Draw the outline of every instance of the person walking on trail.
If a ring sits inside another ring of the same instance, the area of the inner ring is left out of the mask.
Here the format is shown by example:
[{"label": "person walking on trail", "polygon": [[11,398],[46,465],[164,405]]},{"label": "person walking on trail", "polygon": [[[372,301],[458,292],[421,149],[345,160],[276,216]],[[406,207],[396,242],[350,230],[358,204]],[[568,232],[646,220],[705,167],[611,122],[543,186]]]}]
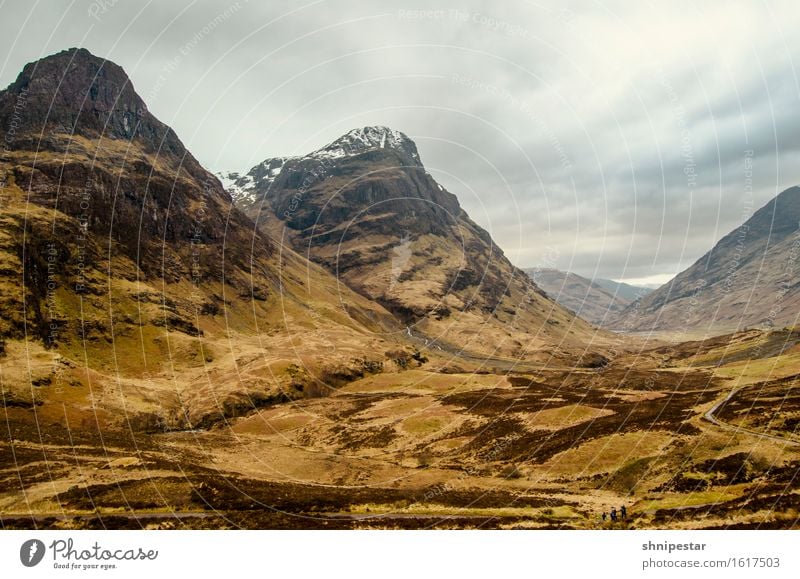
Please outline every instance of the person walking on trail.
[{"label": "person walking on trail", "polygon": [[617,512],[616,507],[613,507],[611,510],[611,519],[612,521],[616,521],[617,519]]},{"label": "person walking on trail", "polygon": [[626,519],[627,513],[626,505],[625,507],[624,505],[620,507],[620,514],[622,520]]},{"label": "person walking on trail", "polygon": [[604,523],[607,519],[607,514],[608,513],[604,512],[602,514],[602,520]]}]

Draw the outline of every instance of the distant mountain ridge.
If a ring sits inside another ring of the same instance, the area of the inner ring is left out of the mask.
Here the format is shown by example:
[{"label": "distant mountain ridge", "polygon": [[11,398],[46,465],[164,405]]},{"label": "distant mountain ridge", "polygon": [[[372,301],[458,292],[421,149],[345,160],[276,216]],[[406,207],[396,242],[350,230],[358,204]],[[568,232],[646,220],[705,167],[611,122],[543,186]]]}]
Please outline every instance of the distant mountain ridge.
[{"label": "distant mountain ridge", "polygon": [[603,326],[617,314],[621,312],[635,299],[648,294],[651,290],[600,278],[592,280],[571,272],[566,272],[551,268],[530,268],[525,270],[547,295],[582,318],[595,325]]},{"label": "distant mountain ridge", "polygon": [[613,280],[601,278],[594,278],[594,283],[607,290],[617,296],[630,302],[634,301],[643,297],[654,291],[655,287],[650,287],[633,285],[623,282],[618,282]]}]

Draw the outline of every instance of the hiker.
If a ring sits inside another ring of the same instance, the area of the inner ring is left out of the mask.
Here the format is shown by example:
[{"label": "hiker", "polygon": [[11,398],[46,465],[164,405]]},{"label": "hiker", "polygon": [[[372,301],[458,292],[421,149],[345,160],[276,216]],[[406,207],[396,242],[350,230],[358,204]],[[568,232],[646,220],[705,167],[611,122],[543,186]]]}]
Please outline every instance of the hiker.
[{"label": "hiker", "polygon": [[611,515],[611,520],[615,522],[617,519],[617,512],[616,507],[613,507],[611,510],[610,517]]},{"label": "hiker", "polygon": [[620,514],[622,520],[626,519],[627,513],[626,505],[625,507],[624,505],[620,507]]},{"label": "hiker", "polygon": [[602,521],[606,522],[607,516],[606,512],[603,512],[602,515]]}]

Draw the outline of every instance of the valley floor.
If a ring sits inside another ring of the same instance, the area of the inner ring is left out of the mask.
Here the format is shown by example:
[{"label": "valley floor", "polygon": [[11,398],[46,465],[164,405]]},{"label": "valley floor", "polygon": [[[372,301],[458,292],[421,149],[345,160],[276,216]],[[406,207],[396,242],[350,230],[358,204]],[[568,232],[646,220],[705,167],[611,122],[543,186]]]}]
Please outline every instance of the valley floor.
[{"label": "valley floor", "polygon": [[[800,398],[795,388],[800,358],[796,344],[773,357],[718,364],[759,338],[743,338],[740,342],[682,351],[671,347],[622,358],[599,370],[554,370],[535,372],[443,373],[420,369],[364,376],[327,396],[272,405],[206,430],[143,434],[124,432],[93,434],[90,424],[73,430],[29,420],[30,409],[4,408],[8,435],[0,444],[0,522],[8,528],[795,528],[800,510],[800,437],[797,432]],[[603,521],[600,514],[625,505],[629,517],[616,522]]]}]

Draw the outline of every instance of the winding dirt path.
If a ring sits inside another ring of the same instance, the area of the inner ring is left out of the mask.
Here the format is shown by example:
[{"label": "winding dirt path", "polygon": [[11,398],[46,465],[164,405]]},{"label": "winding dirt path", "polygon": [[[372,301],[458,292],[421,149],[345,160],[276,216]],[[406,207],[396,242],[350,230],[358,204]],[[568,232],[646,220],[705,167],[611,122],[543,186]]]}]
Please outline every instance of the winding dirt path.
[{"label": "winding dirt path", "polygon": [[713,407],[704,414],[703,418],[716,426],[723,429],[760,438],[779,442],[793,446],[800,446],[800,441],[798,441],[776,435],[772,435],[733,425],[723,421],[716,417],[715,414],[722,406],[733,398],[745,386],[740,386],[732,389],[726,396],[715,403]]}]

